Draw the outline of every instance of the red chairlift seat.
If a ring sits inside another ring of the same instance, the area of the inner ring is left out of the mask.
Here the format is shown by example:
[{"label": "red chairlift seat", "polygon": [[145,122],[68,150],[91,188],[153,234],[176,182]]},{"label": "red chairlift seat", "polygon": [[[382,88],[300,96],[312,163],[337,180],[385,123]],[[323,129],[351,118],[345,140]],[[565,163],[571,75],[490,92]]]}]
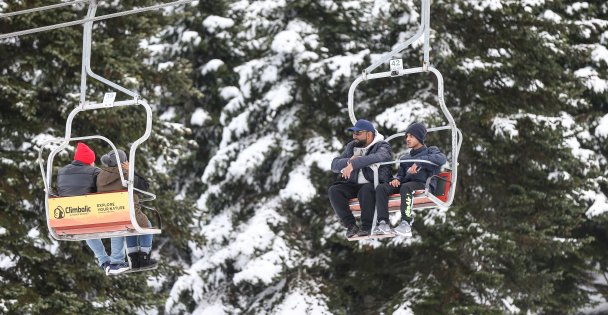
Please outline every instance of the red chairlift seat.
[{"label": "red chairlift seat", "polygon": [[[444,202],[448,201],[451,184],[451,171],[445,171],[436,175],[437,179],[437,187],[434,195],[440,200]],[[414,204],[413,209],[424,209],[437,207],[437,205],[424,194],[425,190],[416,190],[414,193]],[[400,194],[391,194],[388,203],[390,213],[400,212],[401,198]],[[360,204],[358,198],[349,199],[349,207],[355,216],[360,216],[361,210]]]}]

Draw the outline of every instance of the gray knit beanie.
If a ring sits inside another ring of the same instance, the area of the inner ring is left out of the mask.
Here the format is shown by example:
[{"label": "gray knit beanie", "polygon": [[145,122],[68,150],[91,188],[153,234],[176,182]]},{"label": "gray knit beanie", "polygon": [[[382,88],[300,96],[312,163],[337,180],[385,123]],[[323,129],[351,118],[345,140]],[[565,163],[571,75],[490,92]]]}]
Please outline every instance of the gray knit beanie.
[{"label": "gray knit beanie", "polygon": [[[110,167],[114,167],[118,165],[116,159],[116,154],[114,150],[111,150],[111,151],[101,157],[101,162],[105,165],[109,166]],[[128,161],[127,160],[127,156],[125,152],[119,149],[118,150],[118,156],[120,160],[120,163]]]}]

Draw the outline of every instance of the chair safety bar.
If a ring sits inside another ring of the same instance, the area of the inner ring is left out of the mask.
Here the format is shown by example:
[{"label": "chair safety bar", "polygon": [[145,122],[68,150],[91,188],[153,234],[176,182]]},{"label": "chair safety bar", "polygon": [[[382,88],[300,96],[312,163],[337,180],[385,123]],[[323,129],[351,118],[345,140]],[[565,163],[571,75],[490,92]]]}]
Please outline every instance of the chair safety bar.
[{"label": "chair safety bar", "polygon": [[[135,9],[104,15],[97,17],[86,18],[78,20],[56,24],[20,31],[0,35],[0,40],[8,38],[17,37],[30,34],[62,28],[84,24],[90,22],[94,22],[113,18],[135,14],[160,9],[166,7],[179,5],[193,2],[194,0],[181,0],[172,2],[161,4]],[[26,10],[0,15],[0,17],[5,17],[50,9],[49,7],[45,7]],[[90,0],[86,1],[78,1],[70,2],[69,5],[82,2],[95,2],[95,0]],[[56,5],[52,8],[60,7],[65,5]],[[68,6],[67,2],[65,6]]]}]

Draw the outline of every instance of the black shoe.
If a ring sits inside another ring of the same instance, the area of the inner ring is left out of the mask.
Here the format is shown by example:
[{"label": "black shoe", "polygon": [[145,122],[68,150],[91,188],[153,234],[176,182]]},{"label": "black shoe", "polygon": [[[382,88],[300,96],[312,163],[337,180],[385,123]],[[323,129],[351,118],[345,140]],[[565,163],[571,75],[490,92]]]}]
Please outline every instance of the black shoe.
[{"label": "black shoe", "polygon": [[357,237],[365,237],[370,235],[371,234],[371,230],[363,229],[362,229],[357,233]]},{"label": "black shoe", "polygon": [[134,253],[129,253],[128,256],[131,263],[131,268],[134,269],[138,269],[140,268],[139,259],[139,252],[132,252]]},{"label": "black shoe", "polygon": [[150,254],[149,253],[141,252],[141,251],[137,253],[138,255],[139,269],[142,270],[156,269],[158,266],[158,264],[156,260],[150,258]]},{"label": "black shoe", "polygon": [[359,232],[359,228],[355,223],[347,228],[346,236],[347,238],[351,238],[355,236]]}]

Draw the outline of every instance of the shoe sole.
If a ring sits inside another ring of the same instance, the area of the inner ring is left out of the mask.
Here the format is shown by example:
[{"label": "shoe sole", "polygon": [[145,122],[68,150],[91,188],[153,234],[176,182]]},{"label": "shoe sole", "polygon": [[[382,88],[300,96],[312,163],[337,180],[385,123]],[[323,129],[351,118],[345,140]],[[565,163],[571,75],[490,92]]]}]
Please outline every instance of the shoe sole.
[{"label": "shoe sole", "polygon": [[108,271],[107,270],[106,275],[117,275],[122,274],[127,272],[132,269],[129,266],[127,269],[121,270],[117,270],[113,272]]},{"label": "shoe sole", "polygon": [[411,231],[408,233],[403,233],[396,231],[393,232],[400,236],[409,237],[413,236],[412,235],[412,232]]}]

